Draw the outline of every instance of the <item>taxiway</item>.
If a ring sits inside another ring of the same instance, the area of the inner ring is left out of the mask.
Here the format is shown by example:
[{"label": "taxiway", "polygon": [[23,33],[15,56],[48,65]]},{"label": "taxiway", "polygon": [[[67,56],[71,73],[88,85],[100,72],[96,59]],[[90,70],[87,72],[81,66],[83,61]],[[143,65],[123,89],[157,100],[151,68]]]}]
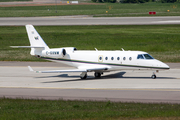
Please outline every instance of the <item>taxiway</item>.
[{"label": "taxiway", "polygon": [[43,17],[3,17],[0,18],[0,26],[23,26],[27,24],[31,24],[35,26],[39,25],[43,26],[56,25],[148,25],[167,24],[180,24],[180,16],[175,16],[157,17],[93,17],[86,15],[79,15],[75,16],[61,16]]},{"label": "taxiway", "polygon": [[75,73],[61,74],[53,73],[47,74],[30,72],[26,66],[30,65],[36,70],[66,69],[69,69],[69,66],[61,66],[61,64],[53,63],[49,63],[54,67],[50,67],[48,62],[44,62],[39,64],[35,62],[19,62],[15,62],[12,65],[11,62],[0,62],[0,97],[21,98],[47,99],[53,99],[76,100],[106,100],[126,102],[159,102],[180,103],[180,67],[179,69],[180,64],[168,64],[174,66],[170,70],[164,71],[160,71],[157,75],[157,79],[151,79],[150,77],[152,73],[151,71],[122,71],[116,72],[106,73],[99,79],[94,79],[93,73],[89,73],[87,79],[83,80],[79,79],[79,73]]}]

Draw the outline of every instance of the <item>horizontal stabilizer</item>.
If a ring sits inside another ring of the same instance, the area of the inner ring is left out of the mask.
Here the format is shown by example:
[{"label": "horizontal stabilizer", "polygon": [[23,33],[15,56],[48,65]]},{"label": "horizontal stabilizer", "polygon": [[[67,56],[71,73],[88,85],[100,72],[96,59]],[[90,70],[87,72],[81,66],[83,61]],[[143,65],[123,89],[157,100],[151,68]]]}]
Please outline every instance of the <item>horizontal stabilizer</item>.
[{"label": "horizontal stabilizer", "polygon": [[32,46],[9,46],[12,48],[42,48],[43,50],[44,47]]}]

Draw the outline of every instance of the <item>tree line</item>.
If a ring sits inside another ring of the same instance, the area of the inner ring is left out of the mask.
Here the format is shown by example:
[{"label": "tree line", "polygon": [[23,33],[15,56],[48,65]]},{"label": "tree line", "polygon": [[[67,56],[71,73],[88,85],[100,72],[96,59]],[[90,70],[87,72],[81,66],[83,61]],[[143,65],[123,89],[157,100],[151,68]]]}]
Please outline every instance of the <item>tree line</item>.
[{"label": "tree line", "polygon": [[[101,3],[106,2],[113,3],[117,2],[126,3],[141,3],[150,2],[150,0],[90,0],[93,2],[103,2]],[[171,3],[178,2],[178,0],[151,0],[152,2],[156,2],[156,1],[164,3]]]}]

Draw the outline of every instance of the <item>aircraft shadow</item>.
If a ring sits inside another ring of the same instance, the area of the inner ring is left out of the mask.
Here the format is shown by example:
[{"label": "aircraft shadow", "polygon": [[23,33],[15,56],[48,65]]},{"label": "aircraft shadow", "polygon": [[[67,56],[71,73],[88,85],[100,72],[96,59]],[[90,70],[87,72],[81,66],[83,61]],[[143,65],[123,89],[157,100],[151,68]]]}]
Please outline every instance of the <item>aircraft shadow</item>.
[{"label": "aircraft shadow", "polygon": [[150,79],[154,80],[161,79],[176,79],[178,78],[170,77],[158,77],[158,75],[156,79],[152,79],[151,77],[124,77],[122,78],[131,79]]},{"label": "aircraft shadow", "polygon": [[119,72],[114,74],[105,75],[100,78],[96,78],[93,76],[88,76],[87,79],[80,79],[80,76],[79,75],[75,76],[77,75],[73,76],[68,76],[68,74],[63,74],[54,76],[38,77],[36,78],[48,78],[57,77],[57,78],[61,77],[64,78],[62,77],[67,78],[79,78],[77,79],[61,80],[55,81],[41,82],[44,83],[52,83],[63,82],[67,82],[82,81],[87,81],[92,80],[90,81],[95,80],[101,80],[115,78],[119,78],[132,79],[136,79],[134,80],[139,79],[150,79],[154,80],[159,79],[177,79],[173,77],[158,77],[155,79],[150,78],[152,77],[126,77],[122,76],[127,72]]},{"label": "aircraft shadow", "polygon": [[35,78],[51,78],[56,77],[59,78],[61,77],[64,78],[62,77],[67,78],[80,78],[80,76],[76,75],[78,76],[73,75],[75,76],[70,76],[67,74],[60,74],[62,75],[50,76],[37,77]]},{"label": "aircraft shadow", "polygon": [[[81,81],[96,80],[100,80],[114,78],[123,78],[123,75],[127,72],[119,72],[117,73],[108,75],[104,76],[103,76],[100,78],[96,78],[93,76],[88,76],[87,79],[77,79],[71,80],[73,79],[69,80],[65,80],[57,81],[43,82],[44,83],[48,83],[63,82],[68,82],[77,81]],[[62,74],[60,75],[54,76],[40,77],[37,78],[43,78],[58,77],[73,78],[80,78],[80,76],[68,76],[68,74]]]},{"label": "aircraft shadow", "polygon": [[[127,72],[120,72],[116,73],[107,75],[101,76],[102,77],[98,79],[104,79],[117,78],[124,78],[123,75]],[[95,79],[97,79],[96,77]]]}]

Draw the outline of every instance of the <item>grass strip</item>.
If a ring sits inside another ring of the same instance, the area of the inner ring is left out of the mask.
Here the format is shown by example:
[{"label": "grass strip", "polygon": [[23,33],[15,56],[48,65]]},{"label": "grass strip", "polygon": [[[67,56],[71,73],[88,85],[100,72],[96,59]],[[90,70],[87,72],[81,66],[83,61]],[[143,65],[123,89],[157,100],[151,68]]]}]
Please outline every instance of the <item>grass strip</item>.
[{"label": "grass strip", "polygon": [[88,101],[74,101],[52,100],[41,100],[19,99],[15,99],[1,98],[0,101],[0,119],[52,119],[50,120],[59,119],[107,119],[105,120],[113,119],[134,120],[141,119],[146,120],[152,119],[156,120],[169,119],[180,119],[180,105],[178,104],[165,104],[161,103],[157,104],[147,103],[128,103],[114,102],[106,101],[108,102]]},{"label": "grass strip", "polygon": [[[94,50],[95,47],[99,50],[121,50],[122,47],[126,50],[134,50],[145,51],[149,53],[154,57],[164,62],[180,62],[180,32],[180,25],[110,25],[108,26],[37,26],[35,27],[41,36],[45,41],[50,48],[71,47],[75,47],[79,50]],[[3,61],[41,61],[43,60],[30,56],[30,49],[13,49],[8,46],[28,46],[30,45],[25,28],[26,27],[12,26],[5,26],[0,28],[0,60]]]},{"label": "grass strip", "polygon": [[0,0],[0,2],[10,2],[23,1],[34,1],[32,0]]},{"label": "grass strip", "polygon": [[[0,9],[0,17],[26,17],[45,16],[58,16],[77,15],[92,15],[97,17],[98,16],[102,17],[103,16],[108,17],[117,16],[115,17],[130,16],[151,16],[153,15],[149,15],[149,11],[156,11],[157,13],[158,14],[152,16],[180,16],[180,3],[164,3],[148,2],[150,3],[136,4],[132,4],[112,3],[102,3],[94,5],[90,4],[91,5],[86,4],[88,5],[61,5],[53,6],[55,5],[45,6],[21,6],[5,7],[1,6]],[[169,10],[169,12],[166,11]]]}]

